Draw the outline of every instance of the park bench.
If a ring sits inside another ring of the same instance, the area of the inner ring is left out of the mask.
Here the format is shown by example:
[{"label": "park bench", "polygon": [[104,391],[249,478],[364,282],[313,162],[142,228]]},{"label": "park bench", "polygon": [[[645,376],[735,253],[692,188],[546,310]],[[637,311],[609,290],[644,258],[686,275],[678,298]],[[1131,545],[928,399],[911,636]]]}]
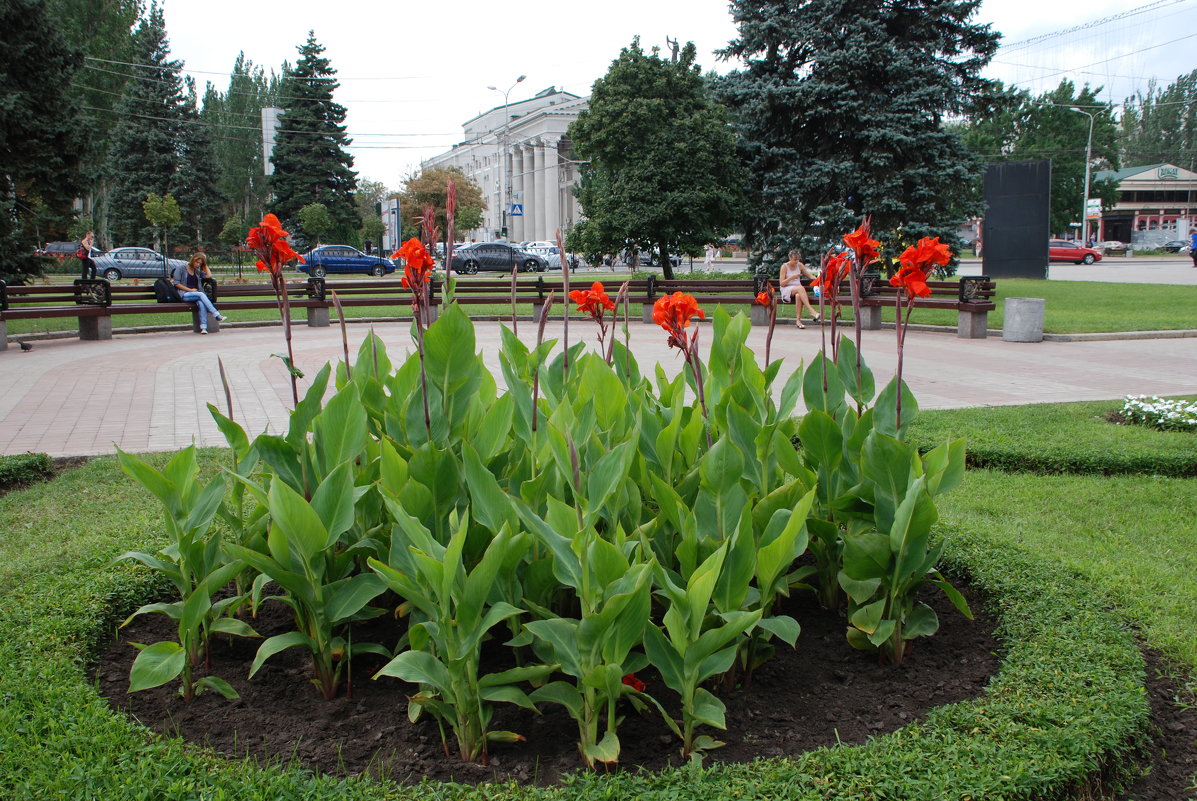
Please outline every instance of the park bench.
[{"label": "park bench", "polygon": [[[996,284],[986,276],[965,276],[956,281],[927,281],[931,295],[913,300],[915,309],[951,309],[958,311],[957,334],[958,338],[986,338],[988,329],[988,313],[995,309]],[[881,312],[884,307],[895,307],[898,290],[877,273],[867,273],[862,277],[860,305],[861,327],[865,330],[877,330],[882,327]],[[752,314],[755,324],[765,320],[765,309],[756,306]],[[844,287],[837,302],[849,308],[852,301]],[[813,306],[818,307],[818,303],[810,289],[811,279],[802,279]]]}]

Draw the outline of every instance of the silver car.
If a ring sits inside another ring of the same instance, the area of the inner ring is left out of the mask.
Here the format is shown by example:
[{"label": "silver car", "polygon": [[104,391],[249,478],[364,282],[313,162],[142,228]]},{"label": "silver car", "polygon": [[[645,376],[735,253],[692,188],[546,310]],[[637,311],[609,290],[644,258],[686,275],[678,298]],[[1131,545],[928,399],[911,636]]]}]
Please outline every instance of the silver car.
[{"label": "silver car", "polygon": [[132,247],[114,249],[94,256],[97,275],[111,281],[116,281],[123,277],[150,278],[164,277],[177,268],[185,266],[186,262],[178,259],[166,259],[159,253],[148,248]]}]

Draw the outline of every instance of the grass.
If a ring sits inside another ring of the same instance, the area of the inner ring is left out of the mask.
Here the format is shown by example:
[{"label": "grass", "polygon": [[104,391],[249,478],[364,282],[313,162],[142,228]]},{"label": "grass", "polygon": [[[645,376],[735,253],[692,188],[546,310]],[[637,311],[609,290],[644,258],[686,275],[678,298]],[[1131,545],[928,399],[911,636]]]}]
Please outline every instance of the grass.
[{"label": "grass", "polygon": [[[118,470],[113,458],[101,458],[50,482],[0,497],[0,588],[0,664],[4,665],[0,710],[0,797],[7,799],[102,798],[108,801],[256,798],[441,801],[585,801],[620,798],[850,799],[856,801],[964,798],[1011,799],[1083,797],[1102,788],[1095,778],[1125,779],[1128,756],[1138,748],[1149,718],[1142,686],[1143,664],[1125,625],[1105,611],[1099,588],[1059,570],[1031,550],[985,532],[968,531],[952,539],[945,566],[968,575],[990,600],[1004,646],[1003,669],[980,698],[935,709],[925,720],[860,746],[817,750],[795,759],[648,773],[586,774],[561,787],[424,785],[408,788],[366,778],[335,780],[283,765],[262,767],[245,760],[226,760],[176,740],[151,735],[134,720],[111,712],[85,675],[95,644],[152,589],[147,571],[130,565],[109,566],[121,551],[162,544],[160,513],[156,502]],[[210,476],[224,454],[207,451],[203,461]]]},{"label": "grass", "polygon": [[1187,431],[1166,432],[1139,425],[1113,425],[1106,418],[1123,406],[1121,401],[1088,402],[922,411],[912,426],[911,437],[923,449],[929,449],[947,439],[967,438],[969,466],[1041,473],[1154,474],[1197,478],[1197,435]]}]

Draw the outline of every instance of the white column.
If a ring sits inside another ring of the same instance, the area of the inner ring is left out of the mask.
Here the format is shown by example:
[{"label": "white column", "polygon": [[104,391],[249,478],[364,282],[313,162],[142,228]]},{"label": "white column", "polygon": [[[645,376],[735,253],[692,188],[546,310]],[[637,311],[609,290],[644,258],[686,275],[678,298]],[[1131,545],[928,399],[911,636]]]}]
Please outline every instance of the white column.
[{"label": "white column", "polygon": [[543,184],[545,191],[544,215],[545,221],[546,240],[554,241],[557,228],[561,228],[559,172],[557,142],[546,142],[543,149],[545,165],[543,172]]},{"label": "white column", "polygon": [[523,240],[530,241],[539,239],[536,229],[536,210],[540,204],[539,191],[539,185],[536,179],[537,174],[535,170],[538,150],[534,142],[525,143],[524,171],[524,217]]},{"label": "white column", "polygon": [[[525,186],[524,166],[525,160],[525,149],[520,146],[514,146],[512,152],[512,204],[521,203],[520,198],[524,196]],[[521,216],[510,217],[511,241],[523,241],[528,238],[524,236],[525,228],[525,217]]]},{"label": "white column", "polygon": [[547,200],[543,178],[545,171],[545,147],[542,141],[537,140],[533,146],[534,160],[533,158],[534,172],[532,183],[536,188],[536,201],[534,209],[532,240],[549,240],[545,215]]}]

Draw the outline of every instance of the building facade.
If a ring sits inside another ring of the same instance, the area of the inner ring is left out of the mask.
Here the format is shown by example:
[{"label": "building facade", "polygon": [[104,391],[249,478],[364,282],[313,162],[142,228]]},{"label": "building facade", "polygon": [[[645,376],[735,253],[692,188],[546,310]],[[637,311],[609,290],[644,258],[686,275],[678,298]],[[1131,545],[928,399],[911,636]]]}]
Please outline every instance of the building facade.
[{"label": "building facade", "polygon": [[550,87],[530,98],[496,107],[464,123],[464,140],[447,152],[422,162],[423,168],[457,167],[480,187],[486,203],[481,228],[461,235],[479,241],[552,241],[559,228],[563,235],[579,220],[580,210],[573,191],[578,179],[578,169],[567,134],[568,127],[587,106],[588,99]]},{"label": "building facade", "polygon": [[1197,228],[1197,173],[1168,163],[1113,170],[1094,173],[1094,180],[1112,179],[1118,182],[1118,200],[1114,207],[1103,211],[1095,236],[1098,241],[1115,240],[1132,244],[1137,250],[1157,247],[1170,240],[1186,239],[1191,231]]}]

